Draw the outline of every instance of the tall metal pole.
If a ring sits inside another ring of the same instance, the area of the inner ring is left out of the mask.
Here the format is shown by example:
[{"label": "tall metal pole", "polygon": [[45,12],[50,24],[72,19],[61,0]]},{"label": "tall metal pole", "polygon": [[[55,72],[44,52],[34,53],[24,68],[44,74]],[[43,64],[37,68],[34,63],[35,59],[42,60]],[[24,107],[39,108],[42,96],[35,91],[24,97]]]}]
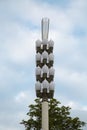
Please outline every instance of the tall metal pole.
[{"label": "tall metal pole", "polygon": [[49,19],[47,18],[43,18],[41,22],[42,28],[41,30],[42,34],[42,41],[38,40],[36,42],[36,81],[37,81],[35,85],[36,89],[36,96],[42,98],[42,130],[49,130],[49,116],[48,109],[49,111],[48,104],[48,99],[49,99],[53,98],[54,92],[54,81],[53,83],[54,77],[54,73],[53,62],[54,64],[53,48],[54,42],[52,40],[48,41],[49,25]]},{"label": "tall metal pole", "polygon": [[48,123],[49,119],[48,108],[48,102],[47,101],[43,101],[42,104],[42,130],[49,130],[49,121]]},{"label": "tall metal pole", "polygon": [[[48,119],[49,115],[48,114],[48,98],[44,95],[43,94],[42,105],[42,130],[49,130],[49,126]],[[45,40],[47,41],[48,40],[49,26],[49,19],[47,18],[43,18],[42,21],[42,41]]]},{"label": "tall metal pole", "polygon": [[43,18],[41,22],[42,27],[41,32],[42,30],[42,40],[48,40],[49,28],[49,19],[47,18]]}]

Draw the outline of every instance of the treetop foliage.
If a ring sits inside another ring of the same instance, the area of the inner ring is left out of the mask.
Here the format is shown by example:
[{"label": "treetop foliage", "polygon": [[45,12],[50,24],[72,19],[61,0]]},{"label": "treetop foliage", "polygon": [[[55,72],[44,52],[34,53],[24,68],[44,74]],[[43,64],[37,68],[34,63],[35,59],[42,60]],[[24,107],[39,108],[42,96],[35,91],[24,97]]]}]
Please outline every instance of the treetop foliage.
[{"label": "treetop foliage", "polygon": [[[73,118],[70,116],[70,110],[71,108],[69,106],[65,107],[67,106],[62,106],[60,105],[61,103],[55,99],[54,98],[48,101],[49,105],[49,130],[82,130],[82,127],[85,126],[86,123],[82,121],[79,121],[81,120],[77,117]],[[35,104],[33,104],[29,105],[29,113],[28,111],[27,116],[30,118],[27,121],[23,120],[22,119],[21,125],[22,123],[25,127],[25,130],[30,130],[32,129],[37,130],[41,130],[41,118],[42,114],[40,113],[42,113],[41,104],[41,100],[42,99],[38,98],[36,99],[35,100]]]}]

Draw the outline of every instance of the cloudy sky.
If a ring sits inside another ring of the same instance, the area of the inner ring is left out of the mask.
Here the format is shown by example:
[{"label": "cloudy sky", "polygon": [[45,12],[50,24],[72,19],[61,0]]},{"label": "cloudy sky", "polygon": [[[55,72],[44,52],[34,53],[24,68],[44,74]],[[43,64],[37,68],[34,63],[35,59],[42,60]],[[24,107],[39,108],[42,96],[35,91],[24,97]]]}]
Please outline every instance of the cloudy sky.
[{"label": "cloudy sky", "polygon": [[[0,103],[0,130],[24,130],[24,126],[19,124],[22,119],[27,119],[26,114],[28,111],[28,105],[34,102],[35,97],[36,99],[35,90],[35,42],[37,39],[41,39],[41,19],[44,17],[48,17],[50,20],[50,26],[49,39],[53,39],[55,43],[54,48],[55,64],[54,62],[55,72],[55,97],[64,105],[68,105],[72,108],[71,115],[75,117],[78,116],[83,121],[87,122],[87,41],[87,0],[46,0],[0,0]],[[84,130],[87,129],[85,126]]]}]

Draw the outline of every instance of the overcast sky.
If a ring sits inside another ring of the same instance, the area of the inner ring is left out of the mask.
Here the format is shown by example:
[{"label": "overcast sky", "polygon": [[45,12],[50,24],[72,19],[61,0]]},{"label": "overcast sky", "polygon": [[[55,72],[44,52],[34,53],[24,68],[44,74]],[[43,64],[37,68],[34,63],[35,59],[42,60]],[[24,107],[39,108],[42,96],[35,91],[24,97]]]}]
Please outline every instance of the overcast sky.
[{"label": "overcast sky", "polygon": [[[41,19],[44,17],[48,17],[50,20],[50,25],[49,40],[51,39],[55,42],[54,47],[54,51],[55,61],[54,65],[55,71],[55,95],[54,97],[58,99],[63,105],[68,105],[72,108],[71,115],[75,117],[78,116],[83,121],[87,122],[87,0],[0,0],[0,103],[0,130],[24,130],[23,126],[19,124],[21,120],[27,118],[26,114],[28,111],[28,105],[34,102],[35,97],[36,99],[35,88],[35,42],[37,39],[41,39]],[[87,130],[86,126],[83,130]]]}]

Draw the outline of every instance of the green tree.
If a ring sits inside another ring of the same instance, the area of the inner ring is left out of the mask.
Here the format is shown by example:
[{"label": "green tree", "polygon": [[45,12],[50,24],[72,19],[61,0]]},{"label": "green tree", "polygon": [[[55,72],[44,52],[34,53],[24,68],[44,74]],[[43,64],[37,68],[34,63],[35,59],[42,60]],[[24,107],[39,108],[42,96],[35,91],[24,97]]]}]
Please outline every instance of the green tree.
[{"label": "green tree", "polygon": [[[70,116],[70,109],[72,108],[64,106],[60,106],[61,103],[55,99],[51,99],[50,101],[49,99],[49,130],[83,130],[81,129],[84,125],[85,126],[86,123],[82,121],[79,121],[81,120],[77,117],[73,118]],[[29,105],[29,112],[26,114],[30,117],[29,118],[27,121],[23,120],[22,120],[21,124],[23,124],[24,125],[26,130],[32,130],[30,129],[35,128],[35,130],[40,130],[41,128],[41,99],[37,98],[39,99],[35,99],[35,104],[33,104]]]}]

